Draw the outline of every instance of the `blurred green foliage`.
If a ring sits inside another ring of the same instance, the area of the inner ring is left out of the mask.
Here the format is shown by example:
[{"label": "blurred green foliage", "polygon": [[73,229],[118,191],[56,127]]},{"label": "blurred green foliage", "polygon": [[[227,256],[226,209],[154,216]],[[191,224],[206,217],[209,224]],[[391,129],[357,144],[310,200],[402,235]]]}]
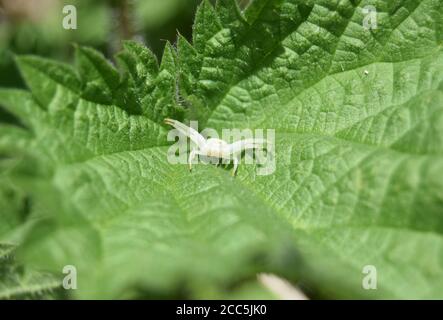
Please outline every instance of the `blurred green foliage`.
[{"label": "blurred green foliage", "polygon": [[[200,0],[88,0],[0,0],[0,87],[20,87],[24,86],[13,59],[13,54],[34,54],[66,61],[71,61],[73,53],[72,43],[94,47],[110,58],[117,51],[121,49],[121,41],[125,39],[135,39],[145,42],[147,46],[151,48],[157,56],[161,56],[166,41],[176,42],[177,32],[190,39],[192,31],[192,23],[195,10]],[[77,10],[78,28],[74,30],[66,30],[61,27],[64,16],[62,9],[66,5],[74,5]],[[4,118],[0,111],[0,119]]]}]

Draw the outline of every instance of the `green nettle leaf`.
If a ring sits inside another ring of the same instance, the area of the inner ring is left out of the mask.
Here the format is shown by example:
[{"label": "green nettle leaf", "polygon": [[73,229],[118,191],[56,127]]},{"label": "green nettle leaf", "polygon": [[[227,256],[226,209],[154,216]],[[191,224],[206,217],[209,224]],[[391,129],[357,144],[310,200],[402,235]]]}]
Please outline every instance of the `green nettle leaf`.
[{"label": "green nettle leaf", "polygon": [[61,283],[57,278],[50,274],[44,273],[29,272],[18,266],[14,260],[14,246],[12,245],[0,244],[0,275],[1,279],[0,284],[0,299],[50,299],[63,298],[63,292],[61,288]]},{"label": "green nettle leaf", "polygon": [[[225,296],[252,281],[258,272],[273,272],[301,285],[311,297],[352,298],[443,298],[443,68],[443,3],[439,0],[309,0],[255,0],[242,13],[233,0],[219,1],[215,7],[204,0],[196,15],[192,45],[180,36],[176,46],[167,45],[160,65],[150,51],[138,43],[127,42],[117,58],[119,70],[90,48],[77,48],[76,68],[35,57],[16,58],[30,91],[0,89],[0,103],[23,125],[0,124],[0,148],[2,177],[0,241],[13,244],[18,263],[27,270],[51,271],[59,284],[65,264],[77,267],[78,289],[66,293],[82,298],[181,297]],[[198,163],[191,174],[186,166],[168,163],[167,127],[161,122],[167,117],[183,121],[198,120],[200,128],[215,128],[220,134],[223,128],[275,129],[276,171],[268,176],[257,175],[255,165],[240,165],[238,175],[233,179],[227,169]],[[0,280],[0,297],[9,297],[30,282],[45,289],[47,278],[21,280],[17,267],[0,267],[10,280]],[[366,290],[364,284],[367,266],[376,267],[376,289]],[[369,5],[376,8],[376,28],[366,26]]]}]

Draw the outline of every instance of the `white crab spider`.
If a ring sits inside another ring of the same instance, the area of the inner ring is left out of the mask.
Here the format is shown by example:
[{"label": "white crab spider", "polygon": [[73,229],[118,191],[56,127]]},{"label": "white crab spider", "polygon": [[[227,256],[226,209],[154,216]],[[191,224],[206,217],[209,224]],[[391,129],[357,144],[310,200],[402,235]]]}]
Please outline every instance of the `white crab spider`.
[{"label": "white crab spider", "polygon": [[185,125],[177,120],[169,119],[164,119],[165,123],[172,126],[184,135],[190,138],[190,140],[196,144],[198,149],[191,150],[188,161],[189,163],[189,169],[192,170],[192,162],[196,155],[200,155],[210,157],[228,160],[233,160],[234,167],[232,173],[233,177],[237,170],[240,159],[241,153],[246,150],[263,148],[262,147],[269,142],[264,139],[243,139],[230,144],[223,140],[215,138],[206,139],[194,129]]}]

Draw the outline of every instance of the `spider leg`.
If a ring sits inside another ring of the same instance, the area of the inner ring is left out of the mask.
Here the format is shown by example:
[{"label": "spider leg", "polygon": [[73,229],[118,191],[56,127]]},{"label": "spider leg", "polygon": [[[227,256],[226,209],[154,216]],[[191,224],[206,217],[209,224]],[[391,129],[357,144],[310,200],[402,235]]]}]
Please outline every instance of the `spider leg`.
[{"label": "spider leg", "polygon": [[235,176],[236,175],[237,167],[238,169],[239,160],[238,156],[234,156],[233,159],[234,167],[232,172],[232,176]]},{"label": "spider leg", "polygon": [[185,125],[179,121],[168,118],[164,120],[164,123],[172,126],[184,135],[188,137],[200,148],[201,148],[205,145],[206,141],[206,139],[194,129]]},{"label": "spider leg", "polygon": [[199,154],[200,153],[196,150],[194,149],[192,150],[191,151],[189,157],[188,164],[189,162],[189,170],[192,171],[192,161],[194,160],[195,156]]}]

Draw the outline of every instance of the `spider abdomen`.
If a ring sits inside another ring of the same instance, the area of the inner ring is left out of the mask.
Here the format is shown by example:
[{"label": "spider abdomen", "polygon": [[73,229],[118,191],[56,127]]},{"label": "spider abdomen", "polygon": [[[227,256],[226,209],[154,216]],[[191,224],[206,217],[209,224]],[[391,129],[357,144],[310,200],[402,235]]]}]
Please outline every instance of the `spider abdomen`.
[{"label": "spider abdomen", "polygon": [[228,150],[229,149],[229,145],[224,141],[220,139],[215,138],[211,138],[209,139],[208,139],[205,145],[204,150],[202,150],[205,154],[206,155],[210,157],[216,157],[220,158],[224,156]]}]

